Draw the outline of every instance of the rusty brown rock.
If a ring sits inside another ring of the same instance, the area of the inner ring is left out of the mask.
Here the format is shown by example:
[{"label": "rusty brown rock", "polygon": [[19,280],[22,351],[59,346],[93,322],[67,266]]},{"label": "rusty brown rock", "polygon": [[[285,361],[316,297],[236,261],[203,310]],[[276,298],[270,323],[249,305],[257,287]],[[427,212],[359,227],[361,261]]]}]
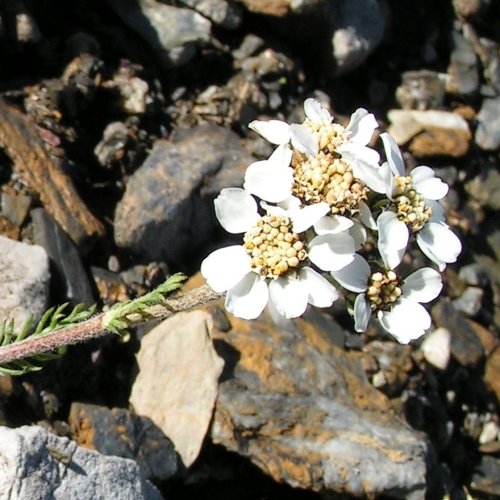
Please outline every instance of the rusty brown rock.
[{"label": "rusty brown rock", "polygon": [[484,379],[486,384],[495,394],[497,398],[498,402],[500,402],[500,345],[491,353],[486,362]]},{"label": "rusty brown rock", "polygon": [[38,195],[42,204],[46,209],[57,221],[77,245],[86,245],[93,237],[104,235],[104,227],[89,211],[79,196],[70,178],[65,174],[61,164],[62,160],[51,155],[37,132],[37,126],[17,109],[0,98],[0,142],[22,178]]},{"label": "rusty brown rock", "polygon": [[232,327],[226,332],[214,332],[215,345],[226,364],[219,390],[211,433],[214,442],[247,457],[275,480],[306,489],[367,496],[398,490],[403,498],[409,492],[422,491],[425,487],[425,467],[426,443],[391,411],[389,400],[369,384],[358,356],[352,356],[334,345],[332,338],[342,333],[341,327],[328,317],[312,311],[307,317],[277,326],[266,315],[257,321],[247,322],[227,315]]}]

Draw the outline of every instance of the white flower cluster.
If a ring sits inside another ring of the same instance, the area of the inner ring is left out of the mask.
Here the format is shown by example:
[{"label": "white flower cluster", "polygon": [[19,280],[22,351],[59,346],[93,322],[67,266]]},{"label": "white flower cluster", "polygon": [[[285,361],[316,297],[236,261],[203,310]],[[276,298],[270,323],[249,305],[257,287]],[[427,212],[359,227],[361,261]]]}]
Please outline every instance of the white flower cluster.
[{"label": "white flower cluster", "polygon": [[[431,325],[430,316],[422,305],[437,297],[442,287],[440,272],[428,266],[403,278],[397,271],[410,242],[415,240],[422,252],[443,272],[447,263],[455,262],[461,250],[461,242],[445,223],[443,206],[438,202],[447,194],[448,188],[428,166],[419,166],[407,174],[402,156],[394,140],[386,133],[381,134],[386,160],[382,163],[378,152],[368,146],[377,125],[375,117],[362,108],[353,113],[347,128],[335,123],[329,112],[315,99],[307,99],[304,104],[306,118],[302,124],[290,124],[277,120],[251,122],[249,127],[278,147],[267,160],[252,163],[247,169],[243,188],[224,188],[215,201],[216,216],[224,229],[233,234],[243,234],[243,244],[216,250],[203,261],[201,271],[210,286],[217,292],[227,292],[225,306],[232,314],[247,319],[257,318],[268,304],[287,319],[302,315],[309,304],[319,307],[330,307],[342,290],[351,306],[357,332],[365,331],[372,314],[376,315],[382,327],[403,344],[421,336]],[[374,241],[378,252],[375,256],[372,249]]]}]

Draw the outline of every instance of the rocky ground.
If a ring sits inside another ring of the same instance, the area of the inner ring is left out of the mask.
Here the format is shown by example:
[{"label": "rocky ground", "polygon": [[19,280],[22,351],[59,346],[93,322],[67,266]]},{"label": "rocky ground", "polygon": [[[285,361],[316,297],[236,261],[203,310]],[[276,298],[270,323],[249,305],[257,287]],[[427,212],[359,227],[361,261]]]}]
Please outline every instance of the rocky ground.
[{"label": "rocky ground", "polygon": [[342,122],[360,105],[375,114],[381,131],[389,130],[403,148],[408,165],[429,165],[451,186],[446,202],[449,223],[464,244],[461,257],[444,271],[445,292],[431,306],[434,327],[425,339],[408,346],[399,345],[373,326],[365,335],[356,334],[340,302],[326,312],[309,311],[303,319],[278,324],[267,315],[251,323],[227,315],[220,304],[178,315],[150,330],[142,327],[125,338],[110,337],[71,348],[39,372],[0,379],[0,498],[40,498],[299,499],[364,497],[429,498],[496,498],[500,496],[500,431],[497,411],[500,395],[500,175],[498,171],[500,136],[500,4],[492,0],[419,1],[413,0],[269,0],[159,2],[155,0],[58,1],[8,0],[0,3],[0,219],[1,317],[13,317],[17,324],[55,304],[97,303],[100,309],[147,292],[174,271],[190,275],[189,289],[200,283],[199,263],[210,251],[226,242],[213,217],[212,201],[222,187],[241,185],[248,164],[271,153],[272,147],[246,127],[250,120],[276,118],[300,122],[304,98],[315,96]]}]

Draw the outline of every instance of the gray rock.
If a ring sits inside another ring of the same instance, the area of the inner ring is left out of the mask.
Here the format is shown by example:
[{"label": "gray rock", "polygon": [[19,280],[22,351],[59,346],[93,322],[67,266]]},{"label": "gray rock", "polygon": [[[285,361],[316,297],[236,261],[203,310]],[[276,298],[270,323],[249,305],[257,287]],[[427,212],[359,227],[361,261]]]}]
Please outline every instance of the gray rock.
[{"label": "gray rock", "polygon": [[106,0],[108,4],[126,25],[141,36],[159,56],[165,66],[176,66],[188,62],[194,54],[196,44],[209,40],[211,26],[210,21],[191,9],[184,9],[161,3],[154,0]]},{"label": "gray rock", "polygon": [[33,237],[36,243],[45,249],[51,262],[53,279],[56,284],[59,295],[56,300],[61,303],[68,301],[72,307],[81,303],[88,307],[97,301],[88,274],[83,265],[76,246],[56,221],[42,207],[30,211],[34,227]]},{"label": "gray rock", "polygon": [[471,488],[474,493],[491,498],[496,498],[500,497],[500,459],[491,456],[483,455],[479,463],[475,468],[472,477]]},{"label": "gray rock", "polygon": [[58,437],[38,426],[24,426],[17,429],[0,427],[0,498],[15,500],[35,499],[40,500],[89,500],[104,499],[137,500],[162,500],[162,495],[141,475],[138,465],[132,460],[115,457],[107,457],[93,451],[83,449],[67,438]]},{"label": "gray rock", "polygon": [[482,205],[490,208],[494,210],[500,209],[500,173],[492,162],[491,164],[486,163],[482,166],[479,173],[473,178],[465,184],[465,188],[468,194]]},{"label": "gray rock", "polygon": [[489,283],[489,279],[488,275],[486,271],[481,265],[477,263],[466,265],[460,268],[459,273],[460,279],[464,281],[467,285],[484,287]]},{"label": "gray rock", "polygon": [[218,25],[227,29],[235,29],[241,24],[242,18],[242,10],[240,6],[224,0],[182,0],[182,4],[192,8]]},{"label": "gray rock", "polygon": [[480,111],[477,116],[479,122],[476,130],[475,139],[476,143],[484,150],[497,150],[500,146],[500,96],[489,99],[484,99]]},{"label": "gray rock", "polygon": [[112,161],[117,153],[124,148],[128,139],[128,130],[126,126],[123,122],[112,122],[106,126],[103,132],[103,136],[101,140],[94,149],[94,153],[99,162],[102,166],[108,166]]},{"label": "gray rock", "polygon": [[174,137],[172,143],[161,139],[155,143],[151,153],[142,166],[130,177],[122,200],[118,203],[115,215],[115,240],[118,246],[126,248],[151,260],[179,261],[197,250],[209,237],[213,227],[212,200],[224,187],[241,185],[245,169],[253,159],[243,148],[237,135],[221,127],[209,124],[181,132]]},{"label": "gray rock", "polygon": [[482,305],[482,301],[484,293],[483,289],[476,287],[467,287],[463,294],[458,298],[453,301],[455,308],[463,313],[468,316],[475,316],[480,310]]},{"label": "gray rock", "polygon": [[424,70],[418,71],[409,71],[402,74],[402,83],[396,90],[396,98],[398,102],[403,109],[413,109],[422,110],[439,108],[443,105],[445,93],[445,78],[440,74],[433,71]]},{"label": "gray rock", "polygon": [[380,3],[375,0],[348,0],[341,2],[327,2],[328,10],[328,18],[334,28],[332,39],[333,56],[336,63],[335,76],[346,74],[360,66],[380,43],[382,39],[387,22],[386,17]]},{"label": "gray rock", "polygon": [[49,260],[46,252],[41,246],[28,244],[12,240],[0,235],[0,283],[0,321],[12,319],[19,328],[31,315],[38,320],[47,307],[48,300],[50,275],[49,266]]},{"label": "gray rock", "polygon": [[328,493],[334,492],[365,497],[387,494],[399,498],[423,495],[425,487],[427,444],[420,436],[390,411],[388,400],[369,383],[359,360],[334,345],[332,340],[343,329],[326,315],[314,315],[275,326],[268,318],[247,322],[229,316],[232,328],[226,333],[214,334],[217,351],[227,361],[219,391],[211,433],[214,442],[245,456],[277,481],[297,487]]},{"label": "gray rock", "polygon": [[479,89],[479,70],[477,57],[471,44],[463,35],[455,31],[452,33],[454,48],[450,57],[450,63],[447,72],[449,76],[447,84],[447,91],[452,93],[465,95],[477,93]]}]

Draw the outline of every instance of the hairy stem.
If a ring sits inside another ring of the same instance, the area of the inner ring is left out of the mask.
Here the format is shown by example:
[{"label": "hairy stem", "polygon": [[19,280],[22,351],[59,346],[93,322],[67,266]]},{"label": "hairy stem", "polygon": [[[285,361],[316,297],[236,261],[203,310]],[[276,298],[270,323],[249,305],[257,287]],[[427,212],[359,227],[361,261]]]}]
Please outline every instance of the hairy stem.
[{"label": "hairy stem", "polygon": [[[108,327],[109,311],[95,316],[85,321],[65,327],[42,336],[34,337],[28,337],[22,341],[0,348],[0,365],[8,363],[15,360],[27,358],[39,354],[55,350],[60,347],[79,343],[104,336],[111,333]],[[222,294],[216,293],[206,284],[198,288],[179,296],[165,298],[162,304],[156,304],[142,311],[142,314],[131,313],[125,317],[129,328],[152,319],[165,319],[178,312],[190,310],[207,304],[222,297]],[[131,300],[130,304],[135,303]]]}]

